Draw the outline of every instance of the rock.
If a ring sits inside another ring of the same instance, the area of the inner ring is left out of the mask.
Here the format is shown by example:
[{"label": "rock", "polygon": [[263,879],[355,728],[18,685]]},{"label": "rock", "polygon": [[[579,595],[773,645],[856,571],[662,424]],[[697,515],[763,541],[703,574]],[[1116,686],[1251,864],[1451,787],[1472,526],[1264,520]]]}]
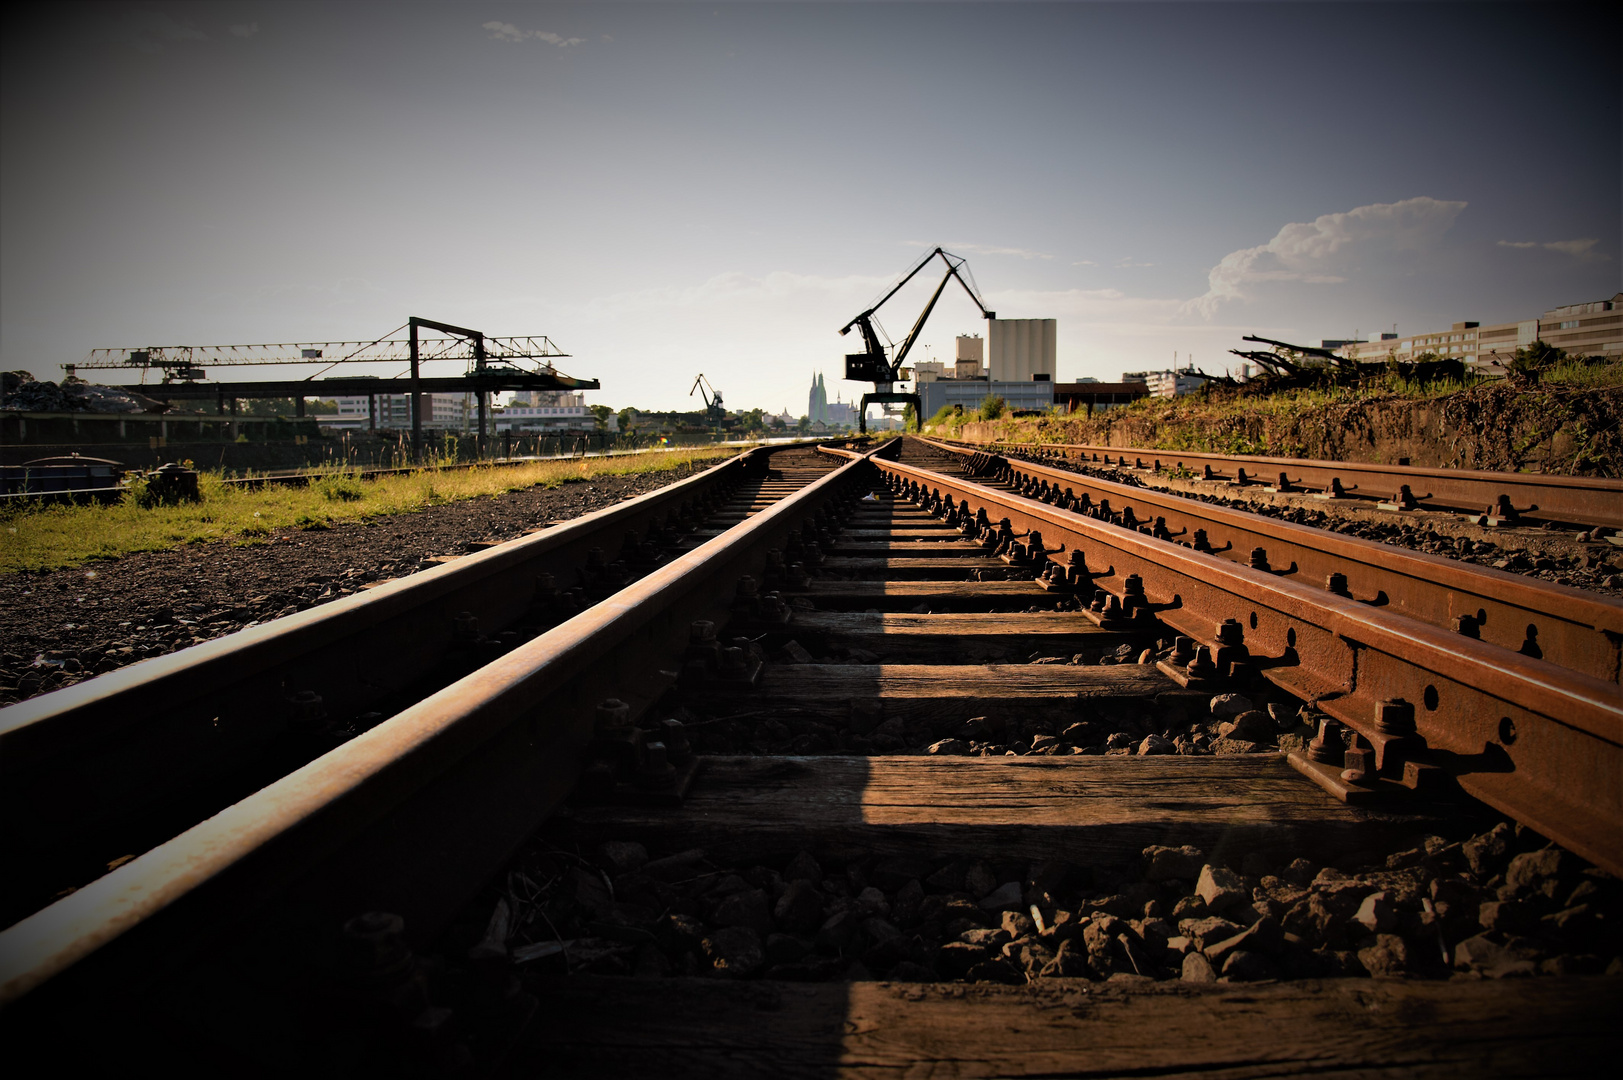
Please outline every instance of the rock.
[{"label": "rock", "polygon": [[1219,914],[1225,909],[1244,902],[1250,897],[1238,875],[1224,868],[1207,864],[1202,867],[1196,883],[1195,892],[1205,903],[1208,910],[1214,914]]},{"label": "rock", "polygon": [[1242,695],[1234,693],[1227,693],[1214,696],[1209,703],[1209,710],[1212,715],[1222,719],[1230,718],[1255,709],[1253,702],[1248,698]]},{"label": "rock", "polygon": [[1190,952],[1184,956],[1181,968],[1181,980],[1199,983],[1215,983],[1217,976],[1209,961],[1200,952]]},{"label": "rock", "polygon": [[1370,976],[1378,978],[1405,977],[1412,969],[1412,960],[1408,944],[1402,937],[1387,933],[1379,933],[1374,944],[1358,950],[1357,957]]},{"label": "rock", "polygon": [[1509,824],[1501,822],[1488,832],[1464,841],[1460,847],[1472,872],[1484,879],[1492,876],[1502,868],[1509,852],[1513,831]]},{"label": "rock", "polygon": [[1266,712],[1273,721],[1278,731],[1282,732],[1291,730],[1299,725],[1300,719],[1300,706],[1294,704],[1286,704],[1274,702],[1266,705]]},{"label": "rock", "polygon": [[774,965],[795,963],[803,959],[811,950],[811,944],[802,937],[784,933],[772,933],[767,936],[764,943],[764,952],[768,963]]},{"label": "rock", "polygon": [[649,860],[648,852],[641,843],[626,841],[610,841],[599,845],[597,852],[600,862],[615,875],[641,869]]},{"label": "rock", "polygon": [[1000,983],[1010,985],[1020,985],[1026,982],[1026,977],[1001,956],[980,962],[970,969],[965,976],[966,981]]},{"label": "rock", "polygon": [[1385,891],[1379,891],[1366,896],[1352,918],[1367,930],[1374,933],[1385,933],[1394,926],[1396,915]]},{"label": "rock", "polygon": [[911,879],[896,892],[896,898],[892,905],[892,913],[895,918],[904,923],[911,921],[921,907],[925,894],[918,879]]},{"label": "rock", "polygon": [[1209,945],[1201,950],[1213,964],[1221,964],[1229,954],[1238,950],[1254,951],[1266,954],[1278,954],[1284,948],[1284,933],[1278,922],[1270,916],[1262,918],[1242,932]]},{"label": "rock", "polygon": [[1183,920],[1205,918],[1210,914],[1204,901],[1198,896],[1186,896],[1180,898],[1173,906],[1171,917],[1175,922],[1181,924]]},{"label": "rock", "polygon": [[900,930],[887,920],[873,916],[862,923],[862,929],[866,939],[873,944],[862,957],[864,963],[876,970],[888,969],[911,955],[912,951]]},{"label": "rock", "polygon": [[925,884],[935,889],[948,892],[956,892],[965,890],[965,880],[968,863],[962,860],[955,860],[925,878]]},{"label": "rock", "polygon": [[1179,924],[1180,933],[1193,941],[1196,949],[1203,951],[1209,946],[1239,934],[1246,928],[1229,920],[1217,917],[1209,917],[1196,920],[1185,920]]},{"label": "rock", "polygon": [[1030,978],[1037,978],[1048,964],[1056,958],[1056,953],[1045,945],[1034,940],[1010,942],[1003,949],[1003,956],[1018,970]]},{"label": "rock", "polygon": [[1256,710],[1251,710],[1238,714],[1232,722],[1221,726],[1218,733],[1226,739],[1251,742],[1259,744],[1273,742],[1278,732],[1277,727],[1266,713]]},{"label": "rock", "polygon": [[1133,746],[1135,741],[1132,736],[1124,732],[1117,732],[1109,735],[1105,741],[1105,745],[1108,750],[1130,750]]},{"label": "rock", "polygon": [[654,931],[657,940],[666,951],[678,954],[692,951],[698,948],[706,933],[706,927],[698,919],[682,914],[669,914],[660,919],[655,925]]},{"label": "rock", "polygon": [[965,869],[963,876],[963,889],[978,899],[986,896],[998,888],[999,883],[990,866],[982,861],[974,861]]},{"label": "rock", "polygon": [[987,959],[990,954],[985,947],[960,941],[944,943],[936,952],[936,968],[945,977],[949,979],[963,978],[973,967]]},{"label": "rock", "polygon": [[607,909],[612,903],[608,888],[600,874],[579,868],[574,868],[567,872],[565,879],[566,894],[572,898],[581,908],[594,915]]},{"label": "rock", "polygon": [[1541,891],[1545,882],[1558,879],[1570,864],[1571,858],[1562,848],[1552,845],[1536,851],[1522,853],[1511,859],[1505,872],[1505,884],[1519,893]]},{"label": "rock", "polygon": [[804,879],[797,879],[790,882],[775,906],[773,914],[779,927],[790,933],[811,934],[816,932],[824,920],[822,895],[813,883]]},{"label": "rock", "polygon": [[827,953],[835,953],[842,952],[851,946],[860,927],[861,918],[855,911],[843,910],[835,913],[825,920],[817,932],[815,944],[818,950]]},{"label": "rock", "polygon": [[858,906],[868,913],[889,914],[889,904],[884,894],[881,890],[870,885],[863,888],[855,899]]},{"label": "rock", "polygon": [[1160,735],[1152,734],[1145,737],[1139,744],[1136,753],[1141,755],[1173,754],[1176,750],[1175,744]]},{"label": "rock", "polygon": [[666,881],[678,881],[692,877],[699,872],[698,867],[707,860],[707,853],[702,849],[691,849],[677,854],[648,862],[642,868],[642,872],[655,880]]},{"label": "rock", "polygon": [[1198,848],[1187,845],[1178,848],[1156,845],[1145,848],[1142,853],[1145,865],[1144,875],[1147,880],[1157,882],[1173,880],[1192,881],[1199,877],[1201,869],[1205,862],[1205,854]]},{"label": "rock", "polygon": [[1484,902],[1479,905],[1477,920],[1484,930],[1505,933],[1527,933],[1538,926],[1538,915],[1527,903],[1517,900]]},{"label": "rock", "polygon": [[1222,966],[1222,977],[1236,982],[1257,981],[1278,978],[1278,971],[1269,959],[1261,953],[1243,950],[1237,950],[1230,953]]},{"label": "rock", "polygon": [[1597,920],[1591,906],[1587,904],[1580,904],[1545,916],[1538,922],[1548,936],[1570,942],[1581,942],[1597,928]]},{"label": "rock", "polygon": [[794,664],[814,664],[814,658],[808,651],[795,640],[789,640],[781,649],[782,656],[786,662]]},{"label": "rock", "polygon": [[1263,753],[1269,751],[1270,747],[1261,743],[1225,737],[1220,737],[1211,741],[1210,747],[1213,754],[1222,755]]},{"label": "rock", "polygon": [[748,927],[761,937],[773,930],[772,910],[765,891],[758,889],[748,889],[727,895],[716,907],[713,921],[719,927]]},{"label": "rock", "polygon": [[1012,935],[1007,931],[1000,928],[976,928],[964,932],[959,936],[959,940],[981,948],[995,951],[1000,949],[1012,939]]},{"label": "rock", "polygon": [[801,851],[792,858],[784,870],[783,876],[786,881],[805,880],[815,883],[820,883],[824,878],[824,873],[814,857],[807,852]]},{"label": "rock", "polygon": [[1001,929],[1007,933],[1011,939],[1023,937],[1037,932],[1035,924],[1029,915],[1019,911],[1003,911],[1001,919]]},{"label": "rock", "polygon": [[1484,933],[1460,941],[1454,948],[1454,967],[1488,973],[1528,959],[1520,950],[1512,949],[1494,940]]},{"label": "rock", "polygon": [[765,962],[765,951],[760,937],[753,929],[743,926],[732,926],[721,929],[704,939],[702,946],[705,956],[710,960],[713,973],[724,977],[743,978],[753,974],[761,969]]},{"label": "rock", "polygon": [[905,742],[905,726],[902,720],[896,716],[884,721],[876,727],[872,733],[873,738],[889,738]]},{"label": "rock", "polygon": [[1023,894],[1021,883],[1017,881],[1010,881],[998,887],[979,901],[979,907],[992,911],[1018,908],[1022,906]]},{"label": "rock", "polygon": [[1063,940],[1060,944],[1052,959],[1039,973],[1041,977],[1055,977],[1076,978],[1087,977],[1091,971],[1085,949],[1072,940]]}]

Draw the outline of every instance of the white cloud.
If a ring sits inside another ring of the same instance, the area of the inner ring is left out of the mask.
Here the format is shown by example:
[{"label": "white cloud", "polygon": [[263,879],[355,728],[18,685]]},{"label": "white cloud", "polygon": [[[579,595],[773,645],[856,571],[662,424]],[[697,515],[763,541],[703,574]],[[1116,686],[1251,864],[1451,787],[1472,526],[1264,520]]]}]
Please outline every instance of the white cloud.
[{"label": "white cloud", "polygon": [[1584,261],[1604,259],[1608,256],[1590,250],[1599,242],[1596,238],[1585,238],[1572,240],[1551,242],[1543,244],[1544,248],[1570,255]]},{"label": "white cloud", "polygon": [[1592,250],[1598,242],[1598,238],[1582,238],[1578,239],[1540,243],[1536,241],[1497,241],[1497,246],[1515,249],[1529,249],[1540,248],[1568,255],[1583,261],[1605,261],[1610,257]]},{"label": "white cloud", "polygon": [[193,40],[206,40],[206,35],[188,24],[180,22],[165,13],[157,11],[138,11],[125,13],[124,21],[130,44],[139,51],[150,53],[161,52],[166,43]]},{"label": "white cloud", "polygon": [[258,23],[254,23],[240,24],[232,25],[229,29],[230,34],[235,37],[244,39],[253,37],[259,33],[260,29]]},{"label": "white cloud", "polygon": [[561,48],[573,46],[585,43],[583,38],[565,38],[558,34],[546,31],[527,31],[521,30],[512,24],[498,21],[492,21],[482,24],[482,29],[488,30],[490,39],[516,43],[531,39],[541,41]]},{"label": "white cloud", "polygon": [[1363,249],[1382,245],[1395,250],[1419,250],[1435,242],[1452,224],[1467,203],[1418,197],[1390,204],[1372,204],[1344,212],[1323,215],[1310,223],[1291,223],[1284,226],[1268,244],[1228,253],[1209,273],[1207,293],[1189,302],[1189,308],[1209,319],[1223,302],[1248,298],[1250,286],[1261,282],[1295,280],[1316,284],[1340,283],[1346,279],[1329,271],[1334,264]]}]

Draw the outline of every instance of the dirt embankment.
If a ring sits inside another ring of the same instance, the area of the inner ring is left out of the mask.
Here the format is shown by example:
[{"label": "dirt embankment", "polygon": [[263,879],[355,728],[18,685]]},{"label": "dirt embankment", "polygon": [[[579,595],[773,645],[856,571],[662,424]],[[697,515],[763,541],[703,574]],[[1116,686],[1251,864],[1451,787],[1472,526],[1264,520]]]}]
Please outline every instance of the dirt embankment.
[{"label": "dirt embankment", "polygon": [[1010,441],[1106,445],[1127,448],[1198,451],[1392,464],[1405,458],[1414,466],[1617,476],[1623,473],[1623,389],[1584,390],[1523,388],[1501,380],[1440,397],[1420,400],[1389,395],[1342,401],[1290,397],[1248,398],[1230,394],[1193,396],[1104,412],[1091,418],[1031,417],[964,424],[957,437],[976,442]]}]

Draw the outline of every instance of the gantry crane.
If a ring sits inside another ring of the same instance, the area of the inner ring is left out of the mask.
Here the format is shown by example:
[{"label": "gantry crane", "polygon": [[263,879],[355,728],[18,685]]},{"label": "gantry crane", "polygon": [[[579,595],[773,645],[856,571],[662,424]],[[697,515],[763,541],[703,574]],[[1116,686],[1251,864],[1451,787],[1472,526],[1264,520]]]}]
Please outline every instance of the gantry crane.
[{"label": "gantry crane", "polygon": [[[974,286],[960,271],[967,271],[967,260],[936,247],[911,269],[900,281],[875,303],[840,329],[842,337],[854,327],[860,328],[866,352],[845,356],[845,380],[873,382],[876,392],[863,394],[859,411],[859,429],[865,433],[866,408],[871,403],[911,403],[919,423],[923,423],[920,395],[894,392],[894,384],[901,378],[903,363],[917,340],[920,332],[949,281],[956,278],[987,320],[994,320],[997,314],[987,309]],[[947,266],[947,272],[904,341],[890,356],[881,343],[873,321],[876,311],[938,255]]]},{"label": "gantry crane", "polygon": [[722,402],[722,395],[700,372],[690,390],[690,398],[696,390],[705,402],[707,419],[719,427],[725,419],[727,414]]}]

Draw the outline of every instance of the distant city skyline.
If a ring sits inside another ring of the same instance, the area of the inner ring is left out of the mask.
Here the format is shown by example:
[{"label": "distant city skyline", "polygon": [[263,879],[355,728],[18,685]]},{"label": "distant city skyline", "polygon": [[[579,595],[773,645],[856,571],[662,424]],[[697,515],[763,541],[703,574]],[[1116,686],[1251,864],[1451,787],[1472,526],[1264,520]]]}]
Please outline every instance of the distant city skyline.
[{"label": "distant city skyline", "polygon": [[[735,408],[793,409],[816,370],[849,402],[864,388],[841,380],[843,354],[861,347],[835,332],[937,243],[967,258],[988,306],[1006,318],[1057,318],[1060,382],[1183,363],[1221,372],[1245,333],[1306,342],[1527,318],[1554,306],[1612,297],[1623,280],[1623,142],[1618,137],[1618,16],[1591,6],[1499,4],[795,4],[279,4],[227,3],[90,4],[34,9],[5,35],[0,183],[0,367],[54,380],[94,347],[372,339],[415,315],[501,334],[547,334],[570,356],[561,369],[603,382],[590,403],[681,410],[700,370]],[[955,335],[986,332],[971,301],[950,288],[922,334],[913,358],[950,360]],[[940,276],[927,271],[878,313],[900,341]],[[1529,44],[1560,33],[1559,67]]]}]

